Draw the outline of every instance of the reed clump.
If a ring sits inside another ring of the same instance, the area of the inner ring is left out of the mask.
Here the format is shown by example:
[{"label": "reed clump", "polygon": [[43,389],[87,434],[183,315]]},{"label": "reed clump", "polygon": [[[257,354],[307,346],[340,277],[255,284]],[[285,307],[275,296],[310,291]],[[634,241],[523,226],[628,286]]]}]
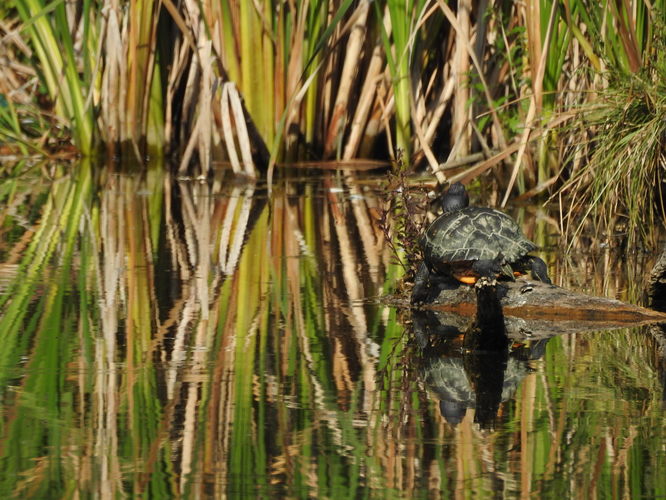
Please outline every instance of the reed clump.
[{"label": "reed clump", "polygon": [[[637,89],[636,82],[622,86],[612,85],[608,68],[647,82],[646,64],[656,64],[665,1],[633,0],[621,3],[555,2],[498,3],[464,0],[453,5],[443,0],[316,1],[303,3],[223,0],[217,3],[163,0],[122,5],[111,0],[49,3],[44,0],[14,0],[2,7],[0,29],[0,135],[4,150],[22,154],[35,150],[51,154],[68,138],[85,157],[103,151],[110,155],[169,157],[180,174],[207,174],[213,166],[224,165],[247,177],[272,176],[275,167],[306,160],[377,158],[394,162],[402,156],[409,165],[429,169],[439,180],[468,180],[488,173],[503,205],[512,194],[534,194],[553,189],[571,177],[580,192],[592,184],[576,174],[601,143],[588,140],[575,169],[561,167],[581,138],[581,129],[570,125],[590,110],[591,95],[606,98],[606,92]],[[601,146],[598,155],[609,152]]]},{"label": "reed clump", "polygon": [[655,244],[660,221],[666,219],[665,181],[664,170],[666,164],[666,63],[663,54],[666,40],[658,37],[644,56],[644,63],[634,72],[618,66],[604,74],[607,84],[599,90],[590,104],[582,107],[582,119],[572,134],[579,139],[571,149],[570,161],[564,171],[568,178],[561,191],[571,194],[571,206],[567,213],[568,226],[574,234],[591,225],[599,242],[610,245],[627,242],[630,247],[639,242]]}]

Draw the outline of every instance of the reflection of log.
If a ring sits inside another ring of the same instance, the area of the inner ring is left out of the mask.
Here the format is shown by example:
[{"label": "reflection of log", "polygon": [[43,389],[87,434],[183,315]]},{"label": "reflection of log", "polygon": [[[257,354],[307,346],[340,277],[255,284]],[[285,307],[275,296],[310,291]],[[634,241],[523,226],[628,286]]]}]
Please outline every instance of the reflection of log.
[{"label": "reflection of log", "polygon": [[[498,288],[504,315],[526,319],[533,319],[553,321],[577,321],[598,323],[600,328],[627,325],[645,324],[666,321],[666,314],[608,298],[590,296],[571,291],[552,285],[520,279],[514,282],[501,283]],[[442,290],[434,302],[424,307],[442,311],[449,311],[468,316],[474,315],[476,311],[476,300],[474,288],[462,285],[454,290]]]}]

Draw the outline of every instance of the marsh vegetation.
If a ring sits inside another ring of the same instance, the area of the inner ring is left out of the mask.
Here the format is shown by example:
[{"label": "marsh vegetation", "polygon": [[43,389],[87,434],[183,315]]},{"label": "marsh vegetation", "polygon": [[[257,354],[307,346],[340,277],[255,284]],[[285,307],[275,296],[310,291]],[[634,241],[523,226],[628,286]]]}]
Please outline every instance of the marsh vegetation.
[{"label": "marsh vegetation", "polygon": [[580,229],[590,220],[602,240],[611,241],[613,227],[626,224],[631,239],[654,241],[653,229],[663,217],[662,174],[664,166],[664,2],[639,0],[623,2],[547,1],[520,3],[464,0],[451,5],[443,0],[378,1],[252,2],[225,0],[218,2],[149,2],[13,0],[0,6],[0,96],[0,131],[6,155],[67,155],[70,142],[83,156],[168,157],[174,172],[200,174],[219,164],[251,177],[265,177],[297,165],[307,168],[315,161],[381,160],[434,174],[440,183],[448,178],[469,180],[483,176],[483,185],[491,185],[503,206],[512,195],[560,194],[565,197],[564,228]]},{"label": "marsh vegetation", "polygon": [[654,255],[647,251],[662,235],[665,113],[664,1],[542,1],[536,2],[438,1],[218,1],[12,0],[0,4],[0,496],[4,498],[148,497],[428,498],[517,496],[664,497],[664,339],[642,328],[558,336],[537,347],[515,345],[516,384],[500,400],[493,430],[478,428],[474,406],[465,407],[458,422],[447,420],[438,398],[443,362],[439,355],[424,356],[410,312],[388,305],[386,296],[407,294],[418,251],[415,241],[432,208],[427,193],[447,181],[465,180],[477,204],[505,207],[540,250],[557,285],[641,304]]}]

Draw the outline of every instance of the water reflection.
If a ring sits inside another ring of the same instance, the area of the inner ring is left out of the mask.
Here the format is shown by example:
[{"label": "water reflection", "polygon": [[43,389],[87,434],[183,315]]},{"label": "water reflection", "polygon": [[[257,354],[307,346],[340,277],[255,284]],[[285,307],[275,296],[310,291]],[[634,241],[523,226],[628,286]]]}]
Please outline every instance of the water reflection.
[{"label": "water reflection", "polygon": [[[311,182],[277,182],[269,199],[263,186],[240,184],[223,174],[205,183],[178,181],[156,167],[138,176],[82,165],[48,185],[26,181],[14,190],[29,206],[5,218],[1,231],[0,364],[2,415],[0,430],[0,497],[60,498],[64,497],[305,498],[423,498],[551,495],[602,496],[613,490],[624,496],[653,496],[666,489],[663,476],[665,431],[656,345],[646,342],[645,330],[558,335],[545,343],[512,340],[504,354],[490,358],[457,351],[454,329],[420,335],[430,347],[425,357],[399,319],[410,314],[374,299],[393,293],[401,273],[379,223],[382,178],[357,178],[345,172],[328,175]],[[462,418],[454,428],[445,421],[433,393],[450,399],[451,385],[458,390],[449,423],[469,404],[481,418]],[[566,269],[551,255],[550,268],[561,284],[567,281]],[[604,270],[618,290],[628,290],[621,271]],[[572,273],[578,279],[587,264],[582,258]],[[540,221],[525,214],[526,227],[539,227]],[[466,375],[453,384],[451,370]]]},{"label": "water reflection", "polygon": [[548,339],[534,341],[512,342],[507,335],[501,336],[495,331],[480,332],[468,326],[463,332],[458,326],[470,320],[456,315],[426,310],[413,310],[412,317],[415,336],[421,350],[420,360],[423,379],[426,385],[439,401],[441,416],[453,427],[457,426],[471,409],[475,410],[473,420],[484,429],[494,429],[501,402],[506,402],[513,396],[523,378],[533,370],[529,362],[543,357]]}]

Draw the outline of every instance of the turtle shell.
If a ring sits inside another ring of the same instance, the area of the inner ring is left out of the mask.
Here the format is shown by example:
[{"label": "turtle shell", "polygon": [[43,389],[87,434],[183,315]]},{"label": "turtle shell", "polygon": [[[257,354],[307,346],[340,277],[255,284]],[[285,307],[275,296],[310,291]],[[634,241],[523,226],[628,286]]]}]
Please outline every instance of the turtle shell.
[{"label": "turtle shell", "polygon": [[431,270],[437,272],[447,272],[452,263],[466,262],[478,260],[495,259],[501,251],[507,263],[517,262],[529,252],[536,249],[536,245],[525,237],[517,223],[509,216],[499,211],[489,208],[468,207],[440,215],[426,230],[420,241],[426,263]]}]

